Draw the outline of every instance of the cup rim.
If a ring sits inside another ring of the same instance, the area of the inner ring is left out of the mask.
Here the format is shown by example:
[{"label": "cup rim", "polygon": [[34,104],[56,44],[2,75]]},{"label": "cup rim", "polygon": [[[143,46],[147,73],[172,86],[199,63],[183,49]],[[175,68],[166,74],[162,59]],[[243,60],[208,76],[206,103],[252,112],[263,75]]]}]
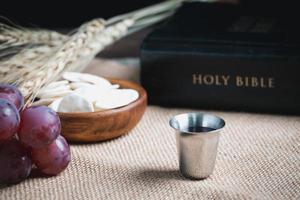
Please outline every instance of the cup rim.
[{"label": "cup rim", "polygon": [[[186,134],[191,134],[195,135],[204,134],[209,134],[213,133],[218,132],[224,128],[226,124],[225,120],[222,118],[216,115],[204,112],[185,112],[187,113],[183,113],[175,115],[169,120],[169,124],[174,130],[179,131]],[[188,115],[190,114],[199,115],[208,115],[217,119],[221,121],[222,122],[222,126],[221,127],[211,131],[197,132],[183,130],[179,128],[174,127],[173,121],[177,118],[181,116]]]}]

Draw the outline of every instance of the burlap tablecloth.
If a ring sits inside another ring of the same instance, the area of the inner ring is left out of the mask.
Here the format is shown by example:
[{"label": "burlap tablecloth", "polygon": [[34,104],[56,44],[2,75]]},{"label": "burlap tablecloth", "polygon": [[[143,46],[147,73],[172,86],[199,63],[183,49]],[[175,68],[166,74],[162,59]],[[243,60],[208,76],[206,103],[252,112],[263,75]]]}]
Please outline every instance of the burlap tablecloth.
[{"label": "burlap tablecloth", "polygon": [[225,118],[227,124],[221,136],[216,165],[213,175],[206,180],[198,181],[193,181],[185,179],[179,175],[174,131],[168,125],[169,118],[176,114],[191,111],[186,109],[171,109],[149,106],[142,120],[135,129],[127,135],[117,139],[101,143],[71,145],[72,160],[66,171],[56,177],[45,178],[37,176],[29,179],[17,185],[8,187],[1,187],[0,194],[0,200],[20,199],[24,200],[66,199],[240,199],[300,199],[300,117],[273,115],[207,111]]}]

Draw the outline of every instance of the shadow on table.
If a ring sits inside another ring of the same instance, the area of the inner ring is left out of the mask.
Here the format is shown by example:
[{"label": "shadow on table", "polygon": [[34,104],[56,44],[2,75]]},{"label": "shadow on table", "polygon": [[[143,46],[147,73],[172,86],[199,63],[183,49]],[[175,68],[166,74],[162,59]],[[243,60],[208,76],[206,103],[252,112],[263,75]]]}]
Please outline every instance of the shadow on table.
[{"label": "shadow on table", "polygon": [[[33,168],[28,178],[30,179],[39,178],[49,178],[54,176],[52,176],[46,175],[41,172],[36,168]],[[2,189],[10,187],[18,184],[22,182],[24,181],[22,181],[17,183],[11,184],[4,184],[0,183],[0,189]]]},{"label": "shadow on table", "polygon": [[35,178],[49,178],[54,176],[48,175],[47,175],[43,173],[36,168],[33,168],[31,172],[29,177],[30,179]]},{"label": "shadow on table", "polygon": [[147,180],[152,181],[150,180],[155,180],[159,179],[164,180],[184,180],[186,179],[182,176],[181,175],[178,170],[164,170],[153,169],[149,170],[146,170],[142,171],[138,174],[138,178],[140,179]]}]

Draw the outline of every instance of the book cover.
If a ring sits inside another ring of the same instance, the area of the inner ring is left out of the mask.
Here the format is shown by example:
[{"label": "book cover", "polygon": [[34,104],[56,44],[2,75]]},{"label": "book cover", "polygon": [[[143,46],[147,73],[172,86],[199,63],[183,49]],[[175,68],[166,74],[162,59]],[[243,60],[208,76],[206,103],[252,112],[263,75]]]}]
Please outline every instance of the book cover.
[{"label": "book cover", "polygon": [[187,3],[165,24],[151,33],[144,41],[141,50],[141,82],[148,92],[150,103],[159,105],[172,106],[193,107],[207,109],[219,109],[243,111],[282,113],[300,114],[300,49],[299,28],[292,15],[282,16],[274,15],[275,12],[257,13],[250,9],[245,9],[240,5],[235,5],[203,3]]}]

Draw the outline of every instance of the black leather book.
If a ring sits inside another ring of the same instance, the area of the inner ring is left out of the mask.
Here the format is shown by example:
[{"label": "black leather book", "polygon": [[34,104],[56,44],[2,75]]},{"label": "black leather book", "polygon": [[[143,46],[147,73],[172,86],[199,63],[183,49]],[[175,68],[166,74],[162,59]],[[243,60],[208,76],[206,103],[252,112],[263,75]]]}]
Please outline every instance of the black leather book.
[{"label": "black leather book", "polygon": [[277,12],[255,12],[255,9],[245,9],[240,5],[235,5],[204,3],[187,3],[165,24],[148,35],[144,41],[140,51],[141,63],[141,83],[149,93],[149,103],[166,106],[192,107],[206,109],[219,109],[243,111],[300,114],[300,38],[299,24],[293,15],[280,16]]}]

